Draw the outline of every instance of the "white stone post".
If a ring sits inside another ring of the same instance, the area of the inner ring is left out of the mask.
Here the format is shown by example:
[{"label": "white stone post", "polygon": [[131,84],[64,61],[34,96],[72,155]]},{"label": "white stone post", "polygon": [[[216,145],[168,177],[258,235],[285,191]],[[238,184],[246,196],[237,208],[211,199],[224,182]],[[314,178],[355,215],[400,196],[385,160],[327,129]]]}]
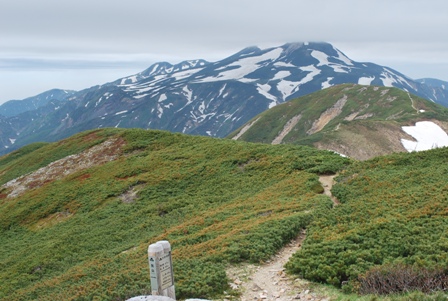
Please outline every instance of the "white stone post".
[{"label": "white stone post", "polygon": [[174,277],[172,260],[171,253],[171,246],[169,242],[165,240],[164,240],[162,241],[157,242],[157,244],[161,244],[163,248],[165,257],[166,256],[168,256],[169,260],[169,272],[167,269],[165,277],[171,277],[171,281],[167,280],[166,281],[171,283],[163,292],[163,296],[167,296],[175,300],[176,300],[175,293]]},{"label": "white stone post", "polygon": [[171,247],[169,241],[160,241],[156,243],[149,245],[148,250],[148,254],[150,273],[151,285],[151,289],[152,295],[156,295],[165,296],[169,297],[175,300],[175,295],[174,282],[172,262],[171,255]]}]

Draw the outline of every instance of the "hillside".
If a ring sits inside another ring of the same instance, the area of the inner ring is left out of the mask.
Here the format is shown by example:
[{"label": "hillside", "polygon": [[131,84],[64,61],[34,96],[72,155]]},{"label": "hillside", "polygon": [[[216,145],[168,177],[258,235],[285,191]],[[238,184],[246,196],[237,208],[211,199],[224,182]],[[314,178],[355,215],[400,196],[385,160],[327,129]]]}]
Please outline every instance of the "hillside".
[{"label": "hillside", "polygon": [[[101,129],[82,133],[58,142],[33,144],[0,158],[0,300],[123,300],[150,292],[146,250],[149,244],[166,238],[172,245],[177,298],[217,298],[223,296],[224,291],[234,299],[237,293],[231,289],[226,274],[227,268],[243,263],[259,263],[267,260],[277,251],[306,230],[306,237],[302,247],[286,265],[288,272],[316,282],[330,284],[348,293],[362,294],[376,292],[370,285],[380,275],[391,275],[384,283],[401,279],[408,286],[401,290],[400,283],[392,285],[399,293],[420,289],[424,292],[384,299],[389,300],[441,300],[443,294],[428,296],[435,291],[448,289],[446,242],[448,224],[445,217],[447,205],[446,164],[448,148],[409,153],[403,152],[364,161],[353,161],[331,152],[292,144],[270,145],[138,129]],[[332,190],[337,207],[319,182],[319,176],[339,174]],[[405,275],[414,275],[426,284],[416,289]],[[341,295],[338,300],[355,300],[357,295]],[[366,296],[366,301],[379,296]]]},{"label": "hillside", "polygon": [[[273,144],[294,144],[311,145],[321,149],[332,150],[350,157],[362,160],[396,152],[402,152],[418,147],[417,142],[408,144],[412,141],[416,141],[408,127],[415,126],[418,121],[429,121],[442,131],[448,132],[448,112],[446,108],[396,88],[346,84],[329,88],[298,98],[277,106],[255,117],[236,131],[229,135],[232,139]],[[426,132],[426,137],[431,134]]]},{"label": "hillside", "polygon": [[21,101],[8,102],[0,106],[0,145],[0,155],[34,142],[41,141],[56,141],[86,130],[109,127],[158,129],[189,134],[216,137],[224,137],[249,121],[255,116],[281,103],[330,87],[346,83],[395,87],[448,107],[448,91],[440,86],[428,85],[424,82],[415,81],[398,71],[372,63],[353,61],[338,49],[327,43],[290,43],[268,48],[249,47],[219,61],[210,62],[200,59],[177,63],[157,62],[141,72],[107,83],[103,83],[78,91],[52,91]]},{"label": "hillside", "polygon": [[258,262],[266,259],[297,235],[313,219],[313,213],[319,208],[330,208],[332,203],[329,198],[321,194],[323,190],[318,181],[318,174],[335,173],[351,162],[333,153],[300,146],[286,145],[275,146],[169,133],[160,131],[106,129],[80,133],[61,142],[33,144],[0,158],[0,242],[0,300],[124,300],[130,297],[149,293],[149,274],[146,251],[148,244],[167,238],[173,246],[177,298],[214,297],[229,289],[224,267],[243,261]]},{"label": "hillside", "polygon": [[[301,250],[293,256],[287,267],[291,271],[311,280],[341,286],[347,291],[353,290],[363,293],[375,293],[384,294],[383,288],[396,293],[415,290],[414,284],[421,281],[424,293],[430,293],[436,290],[446,290],[448,283],[446,275],[448,242],[447,197],[448,186],[446,181],[448,152],[447,147],[424,152],[404,153],[390,155],[356,163],[350,166],[336,178],[337,183],[332,190],[342,204],[325,214],[317,215],[307,231],[307,238]],[[410,298],[406,300],[425,300],[421,295],[420,298]],[[445,295],[436,300],[446,299]]]}]

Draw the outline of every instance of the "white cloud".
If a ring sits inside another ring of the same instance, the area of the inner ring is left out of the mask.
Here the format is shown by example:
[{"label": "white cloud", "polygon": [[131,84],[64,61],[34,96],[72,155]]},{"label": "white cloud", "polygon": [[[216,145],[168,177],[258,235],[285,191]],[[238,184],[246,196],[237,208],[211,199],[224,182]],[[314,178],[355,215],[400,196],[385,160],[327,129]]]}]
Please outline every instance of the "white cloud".
[{"label": "white cloud", "polygon": [[[444,0],[384,0],[370,1],[348,0],[335,1],[327,0],[228,0],[224,1],[192,0],[188,1],[176,0],[155,1],[139,0],[120,1],[100,0],[91,1],[85,0],[15,0],[2,3],[0,11],[0,72],[4,78],[14,68],[27,71],[40,70],[46,63],[47,69],[84,69],[90,66],[94,69],[135,68],[143,70],[156,61],[168,61],[174,63],[187,59],[201,58],[212,61],[224,58],[248,46],[256,45],[261,47],[276,46],[289,42],[312,41],[324,41],[331,42],[354,61],[368,61],[389,66],[414,78],[430,76],[448,80],[448,40],[442,38],[446,35],[448,2]],[[5,101],[5,90],[0,93],[0,101]]]}]

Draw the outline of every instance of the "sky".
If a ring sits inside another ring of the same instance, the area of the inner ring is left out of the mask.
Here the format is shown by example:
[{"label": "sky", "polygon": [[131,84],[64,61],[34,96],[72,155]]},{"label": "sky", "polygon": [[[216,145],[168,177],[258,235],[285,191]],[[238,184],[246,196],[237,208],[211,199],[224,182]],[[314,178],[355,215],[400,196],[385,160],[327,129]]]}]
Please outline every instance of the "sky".
[{"label": "sky", "polygon": [[448,81],[448,0],[438,0],[256,0],[62,0],[0,0],[0,103],[14,99],[23,99],[54,88],[79,90],[140,72],[157,62],[166,61],[173,64],[189,59],[205,59],[212,62],[223,59],[248,46],[273,47],[292,42],[329,42],[353,60],[360,62],[370,62],[390,67],[414,79],[430,77]]}]

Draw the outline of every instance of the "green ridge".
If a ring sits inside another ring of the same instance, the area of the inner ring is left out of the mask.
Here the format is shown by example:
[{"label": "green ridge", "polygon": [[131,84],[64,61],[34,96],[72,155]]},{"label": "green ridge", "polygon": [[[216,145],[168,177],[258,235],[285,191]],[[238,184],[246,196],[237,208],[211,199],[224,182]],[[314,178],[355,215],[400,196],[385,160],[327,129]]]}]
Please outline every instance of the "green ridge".
[{"label": "green ridge", "polygon": [[[80,152],[107,139],[121,138],[124,142],[115,160],[65,176],[61,175],[14,198],[7,197],[8,189],[2,189],[0,204],[0,300],[121,300],[150,292],[146,252],[148,244],[167,238],[173,246],[177,298],[212,297],[223,293],[227,286],[224,266],[242,261],[259,262],[268,258],[310,223],[315,208],[331,206],[331,201],[322,195],[317,174],[337,172],[350,161],[330,152],[292,145],[273,146],[175,134],[159,131],[107,129],[83,133],[57,143],[31,146],[0,159],[0,171],[3,183],[12,178],[34,171],[52,161]],[[137,198],[123,201],[123,197],[133,190]],[[29,158],[39,158],[34,164]]]},{"label": "green ridge", "polygon": [[[238,140],[251,142],[272,143],[292,118],[300,115],[299,121],[282,140],[282,144],[294,144],[314,146],[323,149],[330,149],[357,159],[365,159],[400,151],[405,151],[400,142],[400,138],[406,137],[405,133],[400,130],[402,126],[414,124],[418,121],[424,120],[448,122],[448,109],[444,107],[405,92],[397,88],[344,84],[325,89],[284,103],[260,114],[247,123],[252,125]],[[310,133],[314,123],[339,102],[343,97],[347,99],[340,111],[333,116],[329,117],[325,126],[315,133]],[[244,126],[228,136],[235,137]]]}]

